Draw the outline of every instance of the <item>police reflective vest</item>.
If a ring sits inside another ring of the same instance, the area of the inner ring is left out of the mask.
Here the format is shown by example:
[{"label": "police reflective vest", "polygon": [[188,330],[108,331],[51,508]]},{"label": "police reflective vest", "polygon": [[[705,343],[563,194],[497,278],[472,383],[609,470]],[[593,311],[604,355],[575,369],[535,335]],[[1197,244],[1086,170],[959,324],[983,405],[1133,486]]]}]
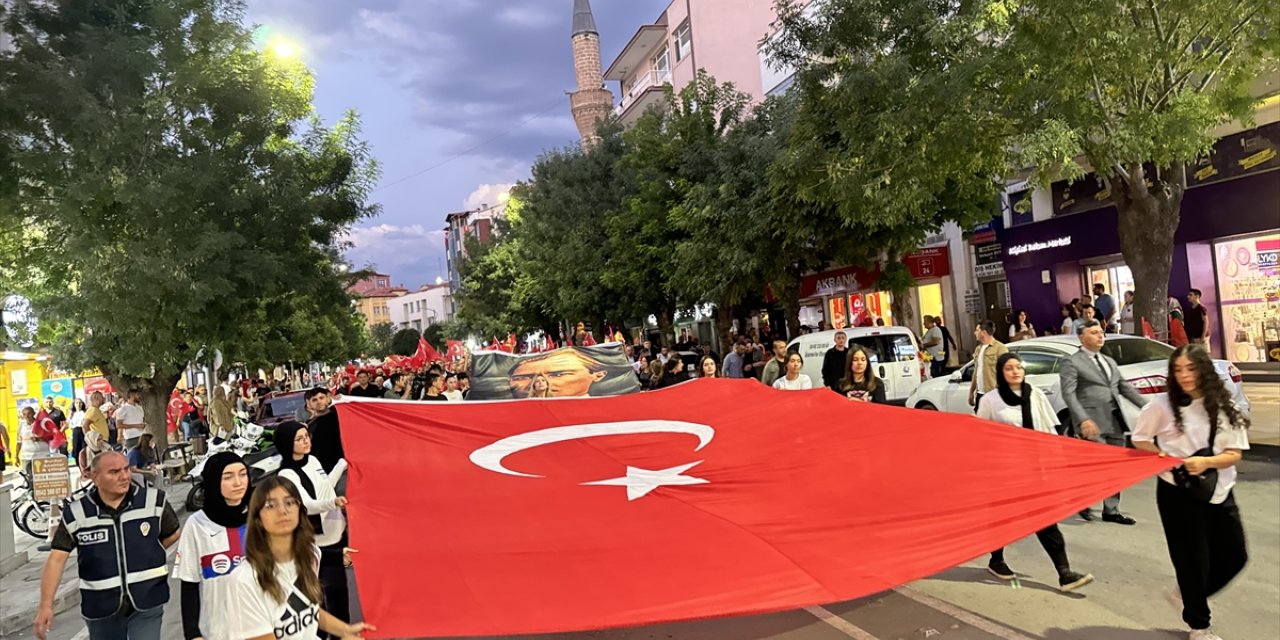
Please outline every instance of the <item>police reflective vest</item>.
[{"label": "police reflective vest", "polygon": [[81,595],[81,611],[84,618],[91,620],[106,618],[116,613],[127,600],[137,611],[163,606],[169,599],[165,551],[160,539],[160,525],[165,506],[165,493],[134,484],[118,510],[113,513],[100,504],[96,488],[78,500],[68,503],[64,510],[64,520],[67,531],[76,541]]}]

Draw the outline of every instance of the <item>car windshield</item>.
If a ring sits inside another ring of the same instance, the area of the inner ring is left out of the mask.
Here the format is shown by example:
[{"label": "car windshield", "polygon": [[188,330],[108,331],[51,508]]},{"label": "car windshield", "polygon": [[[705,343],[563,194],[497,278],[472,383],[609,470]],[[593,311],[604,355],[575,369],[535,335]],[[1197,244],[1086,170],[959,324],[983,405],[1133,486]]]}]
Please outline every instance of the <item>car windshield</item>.
[{"label": "car windshield", "polygon": [[268,399],[264,405],[261,418],[284,417],[290,417],[294,416],[298,409],[304,406],[305,400],[305,394],[301,393],[297,393]]},{"label": "car windshield", "polygon": [[1110,340],[1103,345],[1102,352],[1115,360],[1121,366],[1139,363],[1157,361],[1167,361],[1174,351],[1172,347],[1156,341],[1144,339],[1122,339],[1120,340]]}]

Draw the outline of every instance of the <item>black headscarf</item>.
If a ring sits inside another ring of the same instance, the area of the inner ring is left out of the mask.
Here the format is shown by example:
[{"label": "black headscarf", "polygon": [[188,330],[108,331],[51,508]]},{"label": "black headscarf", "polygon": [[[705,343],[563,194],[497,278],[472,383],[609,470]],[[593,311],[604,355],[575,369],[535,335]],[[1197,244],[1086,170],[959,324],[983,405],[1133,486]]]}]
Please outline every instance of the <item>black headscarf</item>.
[{"label": "black headscarf", "polygon": [[290,420],[275,426],[273,441],[276,448],[281,457],[280,469],[293,469],[302,485],[301,489],[314,498],[317,494],[310,478],[303,468],[310,458],[309,454],[298,460],[294,460],[294,441],[298,432],[306,429],[306,425]]},{"label": "black headscarf", "polygon": [[201,474],[201,482],[204,493],[203,511],[210,520],[219,525],[228,528],[239,528],[246,523],[250,495],[252,487],[248,487],[239,505],[233,506],[228,505],[221,491],[222,474],[227,467],[236,464],[247,465],[241,457],[231,452],[219,452],[210,457],[206,462]]},{"label": "black headscarf", "polygon": [[1020,407],[1022,427],[1030,429],[1035,428],[1031,404],[1031,400],[1033,393],[1029,383],[1024,379],[1022,386],[1022,395],[1015,393],[1005,378],[1004,373],[1004,367],[1010,360],[1017,360],[1021,362],[1020,358],[1013,352],[1002,354],[998,359],[996,365],[998,391],[1002,400],[1008,405]]}]

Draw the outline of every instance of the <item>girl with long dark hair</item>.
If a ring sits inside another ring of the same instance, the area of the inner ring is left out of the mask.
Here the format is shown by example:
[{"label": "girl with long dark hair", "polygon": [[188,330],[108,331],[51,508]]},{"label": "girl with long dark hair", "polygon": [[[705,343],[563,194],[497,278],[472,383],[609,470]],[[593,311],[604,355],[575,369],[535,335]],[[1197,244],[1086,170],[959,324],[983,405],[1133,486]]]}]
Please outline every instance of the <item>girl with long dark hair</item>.
[{"label": "girl with long dark hair", "polygon": [[1211,615],[1207,600],[1236,578],[1247,562],[1246,540],[1233,491],[1242,450],[1249,448],[1247,433],[1249,421],[1234,404],[1207,351],[1201,345],[1191,344],[1178,347],[1169,359],[1168,396],[1150,401],[1141,411],[1132,438],[1135,448],[1183,458],[1183,467],[1160,474],[1157,486],[1157,503],[1178,587],[1165,595],[1181,612],[1193,640],[1222,640],[1210,629]]},{"label": "girl with long dark hair", "polygon": [[349,617],[349,595],[344,553],[347,541],[345,516],[342,511],[347,505],[347,499],[336,494],[335,485],[347,467],[344,460],[339,462],[332,475],[326,473],[320,461],[311,455],[311,439],[307,427],[293,420],[275,426],[274,443],[282,459],[278,475],[292,482],[301,493],[303,508],[314,532],[315,542],[320,548],[319,577],[323,587],[323,606],[337,617],[344,618]]},{"label": "girl with long dark hair", "polygon": [[687,380],[687,376],[685,375],[683,362],[678,355],[672,354],[668,360],[663,365],[663,371],[659,380],[654,386],[655,389],[665,388]]},{"label": "girl with long dark hair", "polygon": [[878,403],[882,404],[887,402],[884,383],[877,378],[871,365],[869,355],[861,345],[852,345],[846,357],[845,376],[836,387],[836,391],[850,399],[856,401]]},{"label": "girl with long dark hair", "polygon": [[1016,309],[1011,317],[1012,321],[1009,328],[1009,341],[1011,342],[1036,337],[1035,328],[1029,321],[1027,312],[1023,309]]},{"label": "girl with long dark hair", "polygon": [[716,378],[723,377],[719,362],[714,358],[710,356],[702,356],[699,361],[699,377],[704,378]]},{"label": "girl with long dark hair", "polygon": [[[996,364],[998,393],[984,394],[976,411],[979,418],[1053,435],[1057,435],[1058,420],[1044,392],[1025,381],[1025,372],[1021,359],[1015,353],[1006,353],[999,357]],[[1053,524],[1035,533],[1038,540],[1052,561],[1059,575],[1059,589],[1064,592],[1074,591],[1092,582],[1095,578],[1089,574],[1080,574],[1071,569],[1063,536],[1057,525]],[[991,553],[987,571],[1001,580],[1014,580],[1018,575],[1006,564],[1003,547]]]},{"label": "girl with long dark hair", "polygon": [[181,609],[184,638],[202,638],[206,640],[231,640],[227,611],[231,610],[231,571],[243,561],[243,544],[248,511],[250,480],[247,467],[241,457],[231,452],[220,452],[207,459],[200,476],[205,498],[203,508],[190,516],[184,524],[172,576],[181,581]]},{"label": "girl with long dark hair", "polygon": [[312,527],[304,512],[305,507],[298,489],[290,480],[278,475],[267,477],[253,493],[249,505],[244,543],[245,559],[232,574],[230,623],[232,640],[313,640],[321,629],[344,640],[359,639],[364,630],[376,630],[373,626],[362,623],[348,624],[321,607],[324,593],[318,573],[320,552],[316,545]]}]

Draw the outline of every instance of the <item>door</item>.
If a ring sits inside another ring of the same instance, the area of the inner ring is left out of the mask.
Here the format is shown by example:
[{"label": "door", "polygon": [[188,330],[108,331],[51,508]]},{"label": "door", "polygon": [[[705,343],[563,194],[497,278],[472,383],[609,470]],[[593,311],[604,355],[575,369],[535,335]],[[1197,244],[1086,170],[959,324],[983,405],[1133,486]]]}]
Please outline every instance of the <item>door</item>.
[{"label": "door", "polygon": [[983,318],[992,321],[995,325],[997,339],[1008,335],[1008,320],[1011,310],[1009,302],[1009,290],[1007,281],[1000,280],[996,281],[982,282],[984,309]]}]

